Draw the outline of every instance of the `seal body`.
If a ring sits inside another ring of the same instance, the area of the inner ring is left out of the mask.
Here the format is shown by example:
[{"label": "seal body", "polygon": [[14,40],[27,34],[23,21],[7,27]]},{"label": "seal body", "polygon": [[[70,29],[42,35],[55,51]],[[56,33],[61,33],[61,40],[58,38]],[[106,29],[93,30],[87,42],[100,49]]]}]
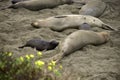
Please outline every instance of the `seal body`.
[{"label": "seal body", "polygon": [[31,10],[38,10],[47,8],[51,8],[55,7],[59,5],[72,3],[72,1],[70,0],[17,0],[17,3],[13,4],[10,6],[8,7],[11,8],[25,8]]},{"label": "seal body", "polygon": [[99,0],[84,0],[83,2],[85,5],[80,9],[79,14],[86,15],[90,15],[96,17],[100,17],[104,12],[106,8],[106,5],[103,1]]},{"label": "seal body", "polygon": [[64,57],[82,48],[86,46],[87,45],[99,45],[107,42],[109,39],[110,38],[109,33],[105,32],[97,32],[85,30],[80,30],[76,31],[72,33],[68,36],[61,42],[60,49],[60,53],[52,57],[52,59],[58,61]]},{"label": "seal body", "polygon": [[46,50],[51,50],[57,47],[59,43],[60,42],[54,41],[54,40],[49,42],[44,40],[38,39],[33,39],[28,41],[26,41],[28,42],[24,45],[18,48],[30,47],[35,48],[37,48],[35,49],[41,51]]},{"label": "seal body", "polygon": [[104,43],[108,41],[109,39],[109,34],[106,32],[97,32],[85,30],[79,30],[77,31],[72,33],[67,37],[65,39],[62,44],[61,49],[65,56],[66,55],[67,55],[73,52],[82,48],[87,45],[91,45],[89,44],[94,45],[99,45]]},{"label": "seal body", "polygon": [[49,28],[56,31],[62,31],[69,28],[74,28],[78,29],[80,25],[83,25],[81,24],[86,23],[92,27],[98,27],[107,29],[114,30],[112,27],[106,24],[99,19],[95,17],[88,15],[58,15],[60,16],[55,16],[44,19],[41,19],[37,20],[31,24],[33,27],[38,28],[42,27],[47,28]]}]

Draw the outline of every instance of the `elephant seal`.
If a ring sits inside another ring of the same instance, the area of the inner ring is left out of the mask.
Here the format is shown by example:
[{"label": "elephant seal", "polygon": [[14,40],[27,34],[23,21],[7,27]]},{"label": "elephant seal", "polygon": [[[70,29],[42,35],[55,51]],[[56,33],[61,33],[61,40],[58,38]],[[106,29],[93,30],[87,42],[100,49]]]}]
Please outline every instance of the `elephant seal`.
[{"label": "elephant seal", "polygon": [[86,46],[87,45],[99,45],[105,43],[110,40],[110,36],[108,32],[97,32],[85,30],[80,30],[76,31],[72,33],[63,40],[63,42],[61,42],[60,49],[60,53],[52,57],[51,59],[58,61],[64,57],[82,48]]},{"label": "elephant seal", "polygon": [[62,31],[66,29],[71,28],[78,29],[81,24],[86,23],[90,25],[92,27],[98,27],[111,30],[116,30],[114,29],[110,26],[106,24],[99,19],[95,17],[88,15],[76,15],[72,14],[74,15],[63,15],[55,16],[44,19],[39,19],[31,23],[32,26],[36,28],[40,28],[41,27],[45,28],[49,28],[56,31]]},{"label": "elephant seal", "polygon": [[96,17],[100,17],[104,12],[107,6],[106,7],[106,3],[105,3],[101,0],[83,0],[82,3],[86,4],[80,9],[79,14],[84,15],[90,15]]},{"label": "elephant seal", "polygon": [[44,40],[38,39],[33,39],[28,41],[26,41],[28,42],[24,45],[18,48],[30,47],[35,48],[37,48],[35,49],[41,51],[46,50],[51,50],[57,47],[59,43],[60,42],[58,42],[54,40],[53,40],[49,42]]},{"label": "elephant seal", "polygon": [[72,3],[72,0],[18,0],[18,2],[7,7],[0,9],[3,10],[7,8],[24,8],[35,11],[47,8],[53,8],[59,5],[65,4],[69,4]]}]

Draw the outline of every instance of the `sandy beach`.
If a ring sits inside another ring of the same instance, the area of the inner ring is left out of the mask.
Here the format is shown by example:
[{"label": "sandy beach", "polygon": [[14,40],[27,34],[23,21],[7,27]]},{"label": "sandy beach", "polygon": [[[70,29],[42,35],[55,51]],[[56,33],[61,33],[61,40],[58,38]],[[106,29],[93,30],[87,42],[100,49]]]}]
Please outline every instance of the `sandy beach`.
[{"label": "sandy beach", "polygon": [[[120,4],[119,6],[120,1],[118,0],[105,0],[107,7],[105,11],[101,17],[100,18],[102,21],[110,25],[119,31],[110,31],[110,35],[112,40],[112,43],[108,42],[108,43],[102,45],[96,46],[89,45],[80,50],[77,51],[62,59],[60,63],[64,66],[63,67],[67,69],[71,75],[70,76],[70,80],[120,80]],[[38,51],[32,50],[34,49],[28,47],[21,49],[17,48],[20,46],[24,45],[26,42],[27,41],[34,38],[40,38],[49,41],[54,39],[55,40],[59,41],[63,40],[66,36],[72,32],[76,31],[78,29],[70,29],[60,32],[52,31],[51,29],[47,28],[41,28],[37,29],[32,27],[31,24],[31,22],[35,21],[37,19],[43,19],[52,16],[66,14],[78,14],[79,12],[79,8],[83,6],[74,3],[69,5],[67,4],[61,5],[57,7],[50,9],[45,9],[37,11],[31,11],[23,8],[15,9],[8,9],[0,11],[0,51],[3,52],[13,52],[15,57],[27,54],[34,53],[34,54]],[[59,50],[56,48],[55,50],[45,51],[43,51],[44,57],[45,58],[49,58],[59,53]],[[6,0],[1,2],[0,3],[0,7],[11,4]],[[102,29],[97,29],[99,28],[95,29],[98,31],[105,31]]]}]

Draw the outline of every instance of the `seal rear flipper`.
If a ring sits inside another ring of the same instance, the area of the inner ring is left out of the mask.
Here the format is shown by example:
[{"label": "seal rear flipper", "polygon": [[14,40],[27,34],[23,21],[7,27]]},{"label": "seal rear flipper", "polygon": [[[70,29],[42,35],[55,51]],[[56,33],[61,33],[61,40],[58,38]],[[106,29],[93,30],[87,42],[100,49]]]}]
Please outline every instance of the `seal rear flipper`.
[{"label": "seal rear flipper", "polygon": [[107,24],[103,24],[102,27],[102,28],[107,30],[118,31],[112,27],[111,26]]}]

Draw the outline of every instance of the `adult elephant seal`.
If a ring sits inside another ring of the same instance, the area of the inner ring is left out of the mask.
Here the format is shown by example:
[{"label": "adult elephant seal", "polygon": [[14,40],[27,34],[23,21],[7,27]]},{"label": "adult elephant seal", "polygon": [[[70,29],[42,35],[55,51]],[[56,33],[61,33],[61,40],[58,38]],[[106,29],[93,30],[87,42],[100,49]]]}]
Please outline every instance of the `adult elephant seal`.
[{"label": "adult elephant seal", "polygon": [[104,12],[106,8],[106,3],[102,2],[104,1],[98,0],[84,0],[80,2],[84,4],[86,4],[80,9],[79,14],[86,15],[90,15],[96,17],[100,17]]},{"label": "adult elephant seal", "polygon": [[39,39],[34,39],[27,41],[28,42],[24,45],[19,47],[19,48],[30,47],[35,48],[35,49],[40,51],[47,50],[51,50],[57,47],[59,43],[60,42],[58,42],[54,40],[50,41],[51,42]]},{"label": "adult elephant seal", "polygon": [[73,28],[76,29],[74,28],[78,29],[80,25],[81,25],[85,23],[89,24],[91,27],[98,27],[111,30],[114,30],[112,27],[106,24],[99,19],[95,17],[87,15],[62,15],[58,16],[55,16],[44,19],[39,19],[34,22],[31,23],[32,26],[36,28],[40,28],[41,27],[45,28],[49,28],[56,31],[62,31],[69,28]]},{"label": "adult elephant seal", "polygon": [[68,55],[82,48],[87,45],[99,45],[107,42],[110,38],[109,33],[105,32],[97,32],[85,30],[79,30],[77,31],[72,33],[64,39],[60,46],[60,53],[52,57],[52,59],[58,61],[67,55]]},{"label": "adult elephant seal", "polygon": [[2,10],[6,9],[7,8],[24,8],[35,11],[38,10],[44,9],[47,8],[51,8],[55,7],[59,5],[65,4],[69,4],[73,2],[70,0],[20,0],[17,2],[14,3],[16,4],[13,4],[5,8],[2,8]]}]

